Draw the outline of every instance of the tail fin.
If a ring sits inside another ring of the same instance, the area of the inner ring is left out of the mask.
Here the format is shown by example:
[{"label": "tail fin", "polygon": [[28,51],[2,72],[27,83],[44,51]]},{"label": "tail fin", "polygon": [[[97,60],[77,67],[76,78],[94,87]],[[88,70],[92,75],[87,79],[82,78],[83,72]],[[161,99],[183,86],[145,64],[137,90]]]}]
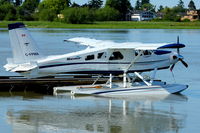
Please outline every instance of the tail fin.
[{"label": "tail fin", "polygon": [[33,38],[31,36],[29,32],[26,28],[24,24],[22,23],[15,23],[13,24],[9,24],[8,27],[10,40],[11,46],[13,53],[13,63],[17,64],[24,63],[25,63],[36,60],[43,57],[43,56],[37,47],[37,45]]}]

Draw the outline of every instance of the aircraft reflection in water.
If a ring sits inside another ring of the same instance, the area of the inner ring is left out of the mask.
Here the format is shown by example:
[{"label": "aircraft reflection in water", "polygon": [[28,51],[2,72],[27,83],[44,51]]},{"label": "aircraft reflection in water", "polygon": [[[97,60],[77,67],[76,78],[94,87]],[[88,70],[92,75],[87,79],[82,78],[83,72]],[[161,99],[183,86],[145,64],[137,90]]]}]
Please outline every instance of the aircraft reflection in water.
[{"label": "aircraft reflection in water", "polygon": [[[175,132],[179,132],[181,128],[183,128],[185,124],[185,116],[184,112],[180,114],[176,112],[176,110],[173,106],[173,101],[185,102],[188,99],[183,96],[175,95],[169,95],[164,98],[162,94],[162,97],[157,96],[149,97],[146,99],[112,99],[92,97],[79,97],[78,99],[72,100],[71,99],[69,103],[65,103],[62,107],[57,108],[58,105],[46,106],[42,105],[42,108],[31,106],[26,108],[19,111],[12,108],[8,110],[7,114],[7,118],[8,122],[12,127],[14,132],[40,132],[51,133],[55,132],[86,133],[94,132],[105,133],[145,133],[150,132],[154,133]],[[166,105],[162,106],[155,106],[155,102],[159,104],[159,100],[160,101]],[[70,98],[66,94],[65,96],[58,97],[58,101],[59,99]],[[88,103],[83,106],[80,105],[83,101]]]}]

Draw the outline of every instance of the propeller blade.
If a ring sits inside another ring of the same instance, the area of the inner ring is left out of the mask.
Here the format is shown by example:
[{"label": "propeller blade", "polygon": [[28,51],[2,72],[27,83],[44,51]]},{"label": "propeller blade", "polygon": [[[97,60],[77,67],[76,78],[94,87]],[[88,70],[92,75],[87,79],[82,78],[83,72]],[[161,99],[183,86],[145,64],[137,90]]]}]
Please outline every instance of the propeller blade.
[{"label": "propeller blade", "polygon": [[186,68],[188,67],[188,64],[184,61],[181,59],[179,59]]},{"label": "propeller blade", "polygon": [[170,69],[170,71],[172,71],[175,65],[176,64],[173,64]]},{"label": "propeller blade", "polygon": [[[180,48],[177,48],[177,53],[180,54]],[[179,36],[177,36],[177,44],[179,44]]]},{"label": "propeller blade", "polygon": [[177,44],[179,44],[179,36],[177,36]]}]

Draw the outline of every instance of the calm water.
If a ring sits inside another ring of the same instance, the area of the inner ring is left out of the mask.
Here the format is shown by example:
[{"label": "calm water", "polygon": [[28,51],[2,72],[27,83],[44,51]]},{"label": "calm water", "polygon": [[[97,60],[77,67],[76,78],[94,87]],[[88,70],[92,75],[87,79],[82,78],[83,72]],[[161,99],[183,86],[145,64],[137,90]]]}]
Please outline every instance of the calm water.
[{"label": "calm water", "polygon": [[[181,52],[184,56],[186,61],[189,65],[188,69],[184,68],[179,62],[174,69],[175,81],[169,70],[159,71],[157,77],[169,82],[174,82],[187,84],[189,85],[189,89],[183,92],[182,95],[176,95],[149,97],[137,97],[124,99],[92,97],[72,97],[68,95],[58,96],[50,96],[32,93],[31,92],[11,93],[0,93],[0,132],[5,133],[9,133],[13,132],[18,133],[52,133],[56,132],[61,133],[88,133],[92,132],[107,133],[180,133],[199,132],[200,128],[200,92],[199,87],[200,73],[200,50],[200,30],[150,30],[146,29],[126,30],[80,30],[58,29],[30,29],[31,33],[37,41],[40,48],[46,55],[55,54],[61,54],[86,48],[77,44],[63,42],[64,39],[76,37],[88,37],[103,40],[112,40],[118,42],[128,42],[132,41],[137,42],[150,42],[152,43],[175,42],[178,35],[180,36],[181,43],[186,44],[186,48],[182,49]],[[11,56],[11,50],[9,44],[9,39],[7,29],[0,29],[0,71],[1,75],[17,75],[3,71],[3,66],[6,62],[6,58]]]}]

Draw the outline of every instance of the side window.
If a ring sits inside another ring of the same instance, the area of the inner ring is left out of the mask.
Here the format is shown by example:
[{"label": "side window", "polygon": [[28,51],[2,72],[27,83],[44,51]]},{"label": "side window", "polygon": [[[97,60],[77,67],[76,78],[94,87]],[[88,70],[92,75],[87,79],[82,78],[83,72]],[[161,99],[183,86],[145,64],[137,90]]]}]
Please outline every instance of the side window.
[{"label": "side window", "polygon": [[146,51],[143,51],[143,53],[145,56],[149,56],[153,53],[152,52],[148,50],[144,50]]},{"label": "side window", "polygon": [[[141,51],[140,50],[136,50],[135,52],[135,56],[138,56]],[[144,54],[142,53],[139,55],[142,56]]]},{"label": "side window", "polygon": [[98,59],[102,58],[103,55],[105,55],[105,52],[100,52],[102,53],[98,53],[97,57]]},{"label": "side window", "polygon": [[140,51],[135,51],[135,56],[138,56],[139,52]]},{"label": "side window", "polygon": [[86,56],[85,60],[94,60],[95,55],[94,57],[94,55],[89,55],[87,56]]},{"label": "side window", "polygon": [[118,51],[114,52],[113,52],[110,57],[109,60],[122,60],[124,58],[122,54]]}]

